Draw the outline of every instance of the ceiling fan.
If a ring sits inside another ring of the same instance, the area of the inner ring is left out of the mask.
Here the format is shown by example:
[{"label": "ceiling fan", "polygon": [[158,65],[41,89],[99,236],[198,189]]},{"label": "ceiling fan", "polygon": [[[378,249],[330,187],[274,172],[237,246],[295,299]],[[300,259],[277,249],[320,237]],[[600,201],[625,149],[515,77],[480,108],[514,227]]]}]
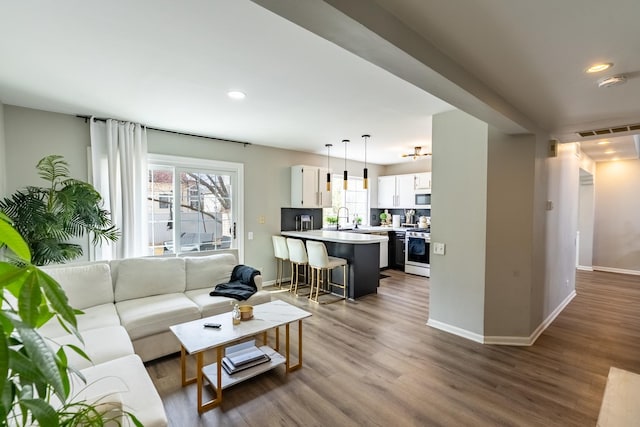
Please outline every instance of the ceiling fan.
[{"label": "ceiling fan", "polygon": [[410,154],[402,154],[402,157],[412,157],[414,161],[417,157],[426,156],[430,156],[433,154],[431,153],[421,153],[422,148],[421,146],[418,146],[414,147],[414,152]]}]

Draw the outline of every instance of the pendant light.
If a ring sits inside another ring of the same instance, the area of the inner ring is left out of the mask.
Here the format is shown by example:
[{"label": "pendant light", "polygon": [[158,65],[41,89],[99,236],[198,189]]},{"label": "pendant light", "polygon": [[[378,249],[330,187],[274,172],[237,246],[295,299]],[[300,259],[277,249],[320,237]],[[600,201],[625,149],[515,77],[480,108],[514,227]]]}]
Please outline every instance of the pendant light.
[{"label": "pendant light", "polygon": [[361,136],[364,138],[365,147],[364,151],[365,157],[363,175],[363,187],[365,190],[368,189],[368,178],[367,157],[367,141],[369,137],[370,139],[370,135],[366,134]]},{"label": "pendant light", "polygon": [[326,191],[331,191],[331,180],[330,159],[330,149],[333,145],[329,143],[324,145],[327,147],[327,164],[326,185]]},{"label": "pendant light", "polygon": [[348,139],[346,139],[342,141],[344,143],[345,151],[344,164],[345,164],[344,168],[343,177],[343,190],[347,190],[348,177],[347,164],[347,143],[350,142]]}]

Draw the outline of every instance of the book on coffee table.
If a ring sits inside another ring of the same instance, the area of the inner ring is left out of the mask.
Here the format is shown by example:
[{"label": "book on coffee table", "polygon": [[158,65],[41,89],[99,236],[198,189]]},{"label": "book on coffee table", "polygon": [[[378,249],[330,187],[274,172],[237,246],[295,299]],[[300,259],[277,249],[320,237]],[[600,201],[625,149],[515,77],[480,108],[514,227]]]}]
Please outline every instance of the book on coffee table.
[{"label": "book on coffee table", "polygon": [[225,356],[222,360],[222,365],[226,372],[231,375],[232,374],[266,362],[270,361],[270,357],[255,345],[255,339],[247,342],[228,347],[225,351]]}]

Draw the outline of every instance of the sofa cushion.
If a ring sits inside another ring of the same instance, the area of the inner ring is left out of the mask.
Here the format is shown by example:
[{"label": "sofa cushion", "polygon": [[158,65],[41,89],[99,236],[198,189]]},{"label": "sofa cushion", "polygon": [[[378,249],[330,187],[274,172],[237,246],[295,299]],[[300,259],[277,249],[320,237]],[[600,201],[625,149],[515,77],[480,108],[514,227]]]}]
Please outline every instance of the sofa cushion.
[{"label": "sofa cushion", "polygon": [[77,309],[83,309],[102,304],[114,302],[114,294],[109,263],[104,262],[79,265],[72,265],[43,267],[42,269],[62,286],[69,300],[71,306]]},{"label": "sofa cushion", "polygon": [[[77,323],[77,327],[80,332],[92,329],[114,326],[120,326],[121,323],[120,318],[113,303],[109,303],[83,309],[83,314],[76,315]],[[61,337],[69,333],[61,326],[56,318],[53,318],[40,328],[39,331],[43,336],[50,337]]]},{"label": "sofa cushion", "polygon": [[118,394],[122,402],[124,410],[133,413],[145,427],[163,427],[168,425],[166,414],[160,397],[140,358],[136,355],[129,355],[81,370],[87,381],[86,385],[74,380],[74,392],[81,390],[78,397],[94,400],[103,396],[102,401],[108,402],[112,400],[118,400]]},{"label": "sofa cushion", "polygon": [[76,369],[82,369],[124,356],[134,354],[133,346],[129,337],[125,329],[121,326],[113,326],[103,328],[93,329],[81,332],[84,344],[74,335],[67,335],[51,339],[53,344],[57,348],[63,345],[67,345],[71,344],[80,347],[90,357],[91,361],[89,361],[77,354],[73,349],[65,348],[65,353],[67,356],[68,364]]},{"label": "sofa cushion", "polygon": [[118,264],[115,286],[115,298],[116,302],[151,296],[183,292],[185,288],[185,267],[183,258],[134,258],[121,260]]},{"label": "sofa cushion", "polygon": [[116,303],[116,308],[120,316],[122,324],[126,329],[129,335],[132,340],[151,335],[161,332],[168,331],[170,326],[200,318],[200,310],[196,304],[182,293],[173,293],[171,294],[158,295],[132,300],[127,300]]},{"label": "sofa cushion", "polygon": [[211,290],[218,284],[228,282],[230,278],[233,268],[237,265],[236,257],[230,253],[217,254],[199,257],[185,257],[186,283],[186,290],[200,289],[207,288]]},{"label": "sofa cushion", "polygon": [[255,305],[265,303],[271,301],[271,294],[266,291],[259,291],[253,294],[249,299],[242,301],[238,301],[232,298],[217,296],[210,296],[208,288],[196,290],[186,291],[185,294],[193,301],[197,304],[201,312],[202,317],[207,317],[231,311],[236,303],[240,305],[244,304]]}]

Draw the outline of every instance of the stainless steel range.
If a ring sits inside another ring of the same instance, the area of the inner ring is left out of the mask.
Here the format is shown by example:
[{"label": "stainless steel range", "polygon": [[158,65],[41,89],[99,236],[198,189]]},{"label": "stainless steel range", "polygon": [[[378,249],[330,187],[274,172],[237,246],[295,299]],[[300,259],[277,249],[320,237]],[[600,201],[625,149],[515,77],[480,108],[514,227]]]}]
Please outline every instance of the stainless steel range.
[{"label": "stainless steel range", "polygon": [[429,229],[415,228],[406,231],[405,240],[405,272],[407,273],[430,277],[430,233]]}]

